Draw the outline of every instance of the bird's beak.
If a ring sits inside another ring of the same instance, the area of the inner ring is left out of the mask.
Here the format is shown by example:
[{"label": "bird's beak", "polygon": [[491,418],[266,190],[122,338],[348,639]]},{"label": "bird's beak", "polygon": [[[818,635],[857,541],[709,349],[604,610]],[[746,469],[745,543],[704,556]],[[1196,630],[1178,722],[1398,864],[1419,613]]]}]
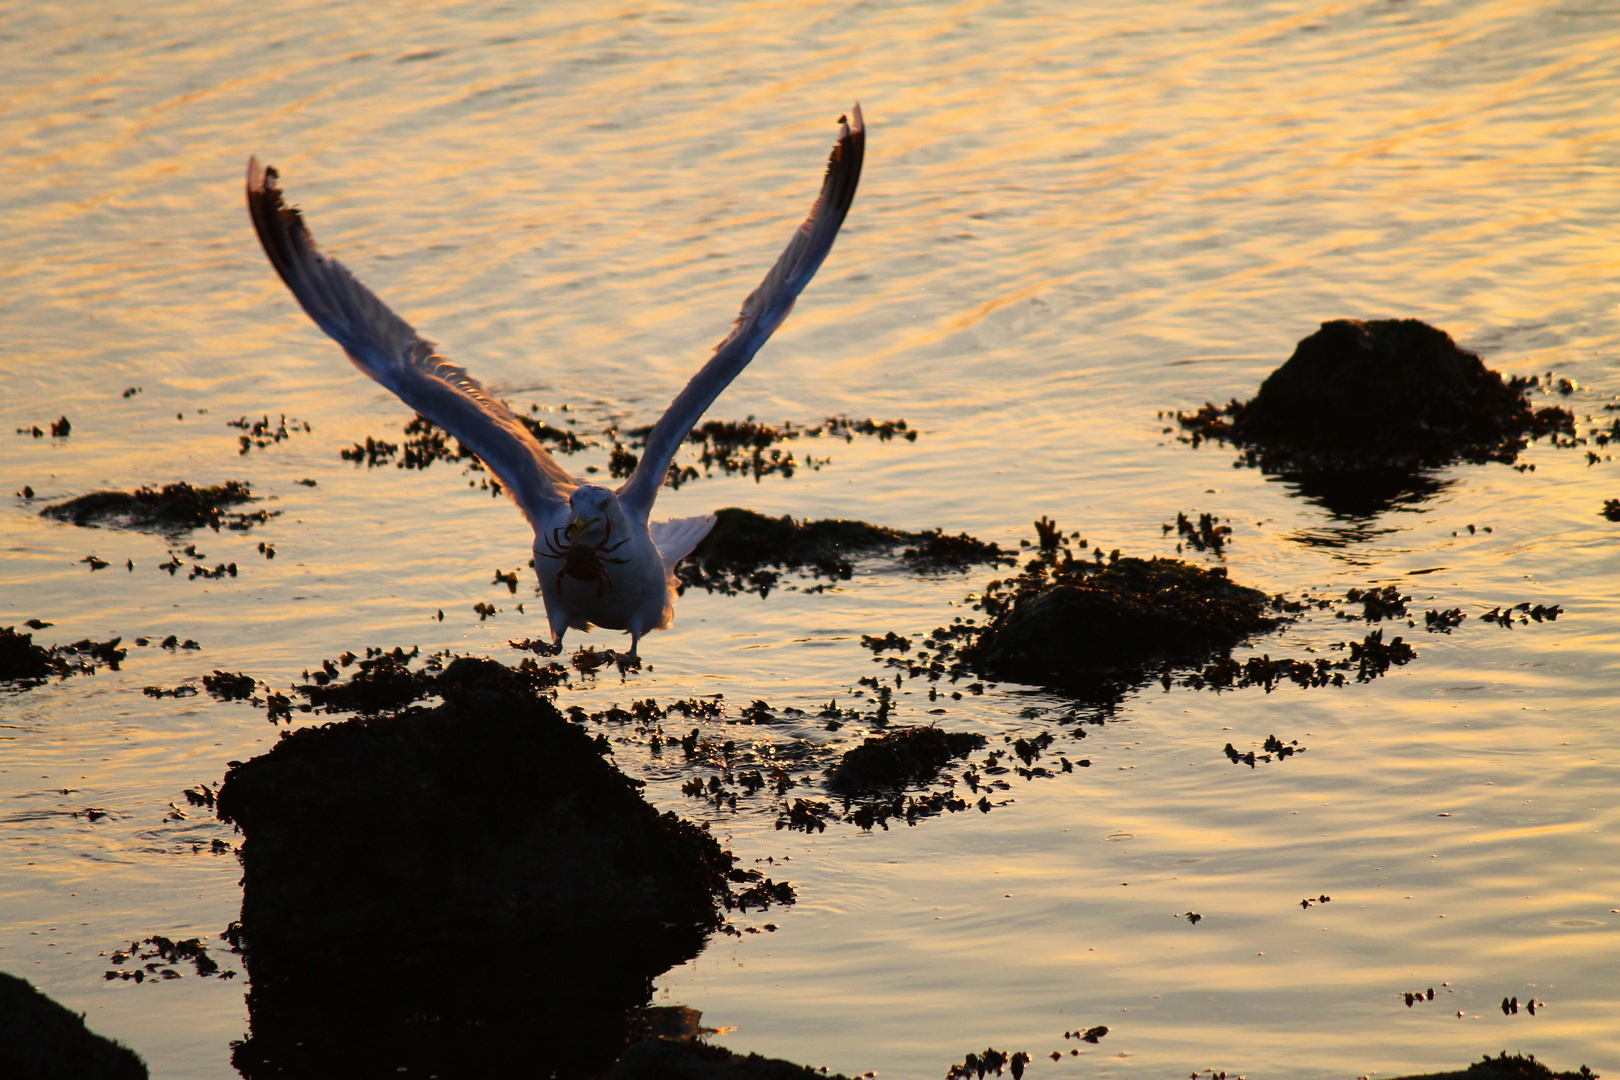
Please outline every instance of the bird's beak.
[{"label": "bird's beak", "polygon": [[582,516],[575,516],[567,528],[566,536],[570,544],[577,543],[580,538],[587,529],[588,524]]}]

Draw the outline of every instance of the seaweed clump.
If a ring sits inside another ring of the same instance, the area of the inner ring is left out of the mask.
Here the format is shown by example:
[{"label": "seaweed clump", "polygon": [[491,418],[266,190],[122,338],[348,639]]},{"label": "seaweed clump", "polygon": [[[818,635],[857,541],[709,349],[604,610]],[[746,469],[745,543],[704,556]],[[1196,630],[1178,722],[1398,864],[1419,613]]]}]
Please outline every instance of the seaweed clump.
[{"label": "seaweed clump", "polygon": [[827,788],[837,794],[852,796],[931,781],[952,759],[964,756],[985,746],[985,736],[973,733],[949,733],[932,726],[894,729],[881,735],[867,738],[860,746],[850,749],[827,773]]},{"label": "seaweed clump", "polygon": [[608,744],[565,720],[551,703],[518,686],[502,664],[463,658],[445,671],[456,688],[439,708],[293,730],[265,755],[232,766],[216,799],[219,816],[242,830],[243,916],[230,932],[250,976],[251,1037],[233,1055],[242,1075],[392,1075],[399,1068],[456,1076],[517,1075],[541,1060],[561,1075],[593,1075],[609,1063],[623,1035],[625,1011],[648,1002],[653,977],[695,954],[720,922],[733,860],[703,829],[656,810],[640,797],[636,784],[602,758]]},{"label": "seaweed clump", "polygon": [[1106,561],[1098,550],[1093,560],[1077,559],[1060,531],[1044,522],[1040,552],[1017,577],[989,583],[976,605],[989,616],[983,624],[957,623],[958,658],[966,667],[988,677],[1079,691],[1112,693],[1146,679],[1154,670],[1197,665],[1281,624],[1266,593],[1231,582],[1224,567],[1202,568],[1174,559],[1121,557],[1116,549]]},{"label": "seaweed clump", "polygon": [[675,574],[683,589],[694,586],[729,595],[751,592],[764,597],[781,583],[784,571],[798,572],[831,583],[852,578],[855,557],[889,552],[907,543],[902,562],[917,570],[963,569],[972,564],[1004,562],[1011,557],[998,546],[966,535],[948,537],[939,530],[911,533],[861,521],[834,519],[796,521],[788,515],[775,518],[737,507],[716,511],[717,523],[696,549],[676,566]]},{"label": "seaweed clump", "polygon": [[147,1080],[147,1066],[133,1050],[88,1030],[83,1017],[57,1003],[20,978],[0,972],[0,1075],[12,1080]]},{"label": "seaweed clump", "polygon": [[1532,407],[1526,392],[1539,381],[1516,376],[1508,379],[1487,368],[1476,354],[1459,348],[1445,332],[1417,320],[1338,320],[1324,322],[1318,331],[1300,341],[1292,357],[1266,379],[1253,399],[1175,415],[1185,440],[1195,445],[1206,439],[1228,442],[1244,450],[1242,462],[1298,483],[1302,491],[1337,512],[1366,516],[1429,490],[1421,473],[1459,461],[1512,463],[1532,438],[1574,434],[1574,415],[1560,406]]},{"label": "seaweed clump", "polygon": [[42,509],[41,516],[82,526],[110,525],[172,533],[207,527],[217,531],[222,527],[243,532],[278,515],[280,511],[228,512],[225,508],[256,501],[246,482],[228,481],[223,484],[199,487],[183,482],[165,485],[160,489],[144,486],[131,493],[119,491],[94,492]]},{"label": "seaweed clump", "polygon": [[14,627],[0,627],[0,683],[13,682],[25,686],[37,685],[52,678],[66,678],[74,674],[92,674],[102,665],[117,671],[128,650],[119,647],[121,639],[116,637],[102,643],[86,639],[64,645],[42,646],[33,642],[31,633],[18,633]]}]

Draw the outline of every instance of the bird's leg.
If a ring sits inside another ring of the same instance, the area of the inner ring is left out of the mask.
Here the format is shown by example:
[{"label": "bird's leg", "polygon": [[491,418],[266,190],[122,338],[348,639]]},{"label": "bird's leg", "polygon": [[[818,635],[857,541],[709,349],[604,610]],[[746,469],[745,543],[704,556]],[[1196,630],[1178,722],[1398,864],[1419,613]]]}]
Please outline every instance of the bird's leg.
[{"label": "bird's leg", "polygon": [[621,675],[630,670],[640,668],[640,661],[637,653],[639,642],[640,634],[634,631],[630,631],[632,642],[630,651],[626,654],[616,658]]}]

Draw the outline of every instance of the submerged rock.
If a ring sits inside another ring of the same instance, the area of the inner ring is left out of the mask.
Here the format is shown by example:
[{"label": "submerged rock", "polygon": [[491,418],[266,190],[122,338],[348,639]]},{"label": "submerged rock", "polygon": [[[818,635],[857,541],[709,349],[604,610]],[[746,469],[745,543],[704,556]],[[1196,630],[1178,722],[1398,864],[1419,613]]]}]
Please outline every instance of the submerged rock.
[{"label": "submerged rock", "polygon": [[145,485],[132,493],[117,491],[98,491],[46,507],[40,512],[42,516],[80,526],[108,525],[136,529],[150,529],[162,532],[181,532],[201,527],[246,530],[277,515],[280,511],[228,512],[224,508],[256,501],[247,482],[228,481],[219,485],[196,487],[184,482],[164,485],[160,490]]},{"label": "submerged rock", "polygon": [[1574,434],[1574,415],[1557,405],[1534,409],[1526,395],[1535,380],[1503,376],[1487,368],[1477,355],[1459,348],[1445,332],[1417,320],[1332,320],[1300,342],[1291,358],[1264,381],[1254,399],[1176,415],[1190,441],[1221,440],[1245,449],[1245,462],[1298,482],[1331,508],[1351,513],[1373,512],[1403,500],[1403,479],[1461,460],[1513,462],[1531,439],[1550,434]]},{"label": "submerged rock", "polygon": [[217,798],[219,815],[242,829],[243,907],[236,933],[249,975],[252,1034],[234,1056],[243,1075],[393,1076],[401,1067],[451,1076],[590,1074],[607,1066],[622,1039],[625,1011],[646,1003],[654,976],[695,954],[719,921],[732,860],[704,830],[648,806],[632,782],[602,758],[606,741],[592,739],[494,662],[462,659],[447,669],[440,708],[294,730],[263,756],[233,766]]},{"label": "submerged rock", "polygon": [[16,976],[0,973],[0,1075],[10,1080],[146,1080],[148,1068],[134,1051],[88,1030],[81,1015],[73,1013]]}]

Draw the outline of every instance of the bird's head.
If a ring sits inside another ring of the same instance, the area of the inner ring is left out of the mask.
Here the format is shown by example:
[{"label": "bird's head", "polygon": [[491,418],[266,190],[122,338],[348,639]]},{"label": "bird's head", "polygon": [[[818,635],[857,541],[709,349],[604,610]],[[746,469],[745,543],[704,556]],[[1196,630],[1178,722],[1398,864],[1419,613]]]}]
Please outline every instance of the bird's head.
[{"label": "bird's head", "polygon": [[618,512],[617,498],[612,491],[602,486],[586,484],[575,489],[570,498],[571,516],[566,531],[568,543],[590,545],[604,542],[610,530],[614,531],[623,515]]}]

